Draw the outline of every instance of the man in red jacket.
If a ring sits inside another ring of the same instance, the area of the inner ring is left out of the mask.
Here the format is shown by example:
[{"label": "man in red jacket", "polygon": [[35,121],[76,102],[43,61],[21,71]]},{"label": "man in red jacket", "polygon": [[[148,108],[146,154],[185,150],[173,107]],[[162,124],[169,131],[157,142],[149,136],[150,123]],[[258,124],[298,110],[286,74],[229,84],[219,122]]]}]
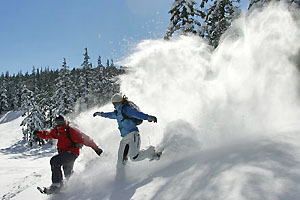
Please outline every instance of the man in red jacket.
[{"label": "man in red jacket", "polygon": [[41,138],[46,139],[58,139],[57,146],[58,151],[58,155],[53,156],[50,161],[51,168],[52,172],[52,184],[48,190],[53,190],[53,191],[57,190],[62,186],[62,182],[63,178],[61,167],[63,167],[64,175],[68,179],[72,173],[74,163],[76,159],[79,155],[80,148],[80,144],[85,145],[90,147],[100,156],[103,151],[95,143],[91,138],[77,129],[73,127],[69,126],[69,122],[68,122],[61,116],[55,117],[55,127],[50,131],[34,131],[33,135],[36,135]]}]

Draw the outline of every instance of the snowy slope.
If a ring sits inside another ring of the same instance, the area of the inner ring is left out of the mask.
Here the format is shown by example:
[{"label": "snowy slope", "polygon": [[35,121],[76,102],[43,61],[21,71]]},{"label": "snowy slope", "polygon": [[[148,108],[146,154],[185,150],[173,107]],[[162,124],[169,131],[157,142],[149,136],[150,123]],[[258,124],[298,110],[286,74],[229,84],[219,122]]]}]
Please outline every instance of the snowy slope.
[{"label": "snowy slope", "polygon": [[295,200],[300,198],[300,168],[299,81],[299,74],[292,59],[299,48],[298,40],[300,32],[299,25],[294,22],[289,12],[282,7],[269,7],[262,13],[254,13],[246,18],[238,20],[225,36],[217,51],[212,53],[208,47],[201,39],[193,37],[180,37],[169,42],[158,40],[143,41],[123,63],[131,69],[131,74],[121,77],[121,90],[145,112],[158,117],[158,124],[144,122],[140,127],[143,148],[150,144],[166,148],[161,161],[130,163],[125,167],[126,177],[123,181],[115,180],[116,155],[120,138],[115,121],[98,117],[92,118],[93,111],[113,111],[112,105],[92,109],[77,116],[72,122],[84,132],[92,137],[104,150],[103,156],[99,157],[89,148],[84,147],[74,166],[75,173],[68,182],[65,193],[49,196],[42,195],[34,188],[38,185],[50,185],[50,170],[49,161],[56,148],[46,146],[30,149],[19,142],[22,136],[20,126],[21,117],[0,125],[0,190],[2,199],[76,199],[145,200],[149,199],[170,200],[197,199],[206,200],[233,200],[254,199],[263,200],[270,199]]}]

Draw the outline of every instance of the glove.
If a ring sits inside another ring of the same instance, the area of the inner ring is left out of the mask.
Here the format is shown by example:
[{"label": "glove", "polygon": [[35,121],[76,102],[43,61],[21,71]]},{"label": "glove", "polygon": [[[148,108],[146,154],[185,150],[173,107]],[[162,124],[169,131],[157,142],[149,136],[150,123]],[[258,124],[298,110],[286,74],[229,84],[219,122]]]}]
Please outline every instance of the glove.
[{"label": "glove", "polygon": [[152,122],[157,123],[157,118],[154,116],[149,115],[148,118],[148,122]]},{"label": "glove", "polygon": [[93,115],[93,117],[98,116],[102,116],[100,115],[104,112],[95,112]]},{"label": "glove", "polygon": [[34,137],[35,136],[41,131],[35,130],[34,130],[33,133]]},{"label": "glove", "polygon": [[99,157],[102,153],[104,151],[100,148],[97,148],[99,149],[94,150],[98,155]]}]

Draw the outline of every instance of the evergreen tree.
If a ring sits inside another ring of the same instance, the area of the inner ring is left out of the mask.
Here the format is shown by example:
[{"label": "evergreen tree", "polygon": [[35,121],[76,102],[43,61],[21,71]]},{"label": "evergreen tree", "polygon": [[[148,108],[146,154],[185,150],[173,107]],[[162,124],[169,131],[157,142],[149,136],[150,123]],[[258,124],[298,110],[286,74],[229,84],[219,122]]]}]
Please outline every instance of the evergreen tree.
[{"label": "evergreen tree", "polygon": [[57,115],[65,115],[68,113],[72,113],[74,108],[75,101],[75,97],[72,89],[73,83],[71,79],[71,75],[68,65],[67,67],[66,59],[64,58],[62,67],[56,80],[55,79],[56,84],[55,86],[56,90],[54,94],[52,99],[55,104],[54,109],[52,113],[54,118]]},{"label": "evergreen tree", "polygon": [[93,70],[92,65],[89,61],[90,57],[88,55],[88,51],[85,47],[84,60],[81,66],[83,67],[82,71],[80,72],[79,81],[79,88],[80,110],[87,108],[93,104],[94,99],[92,94],[93,92],[92,90],[95,83],[94,81],[93,74]]},{"label": "evergreen tree", "polygon": [[8,70],[5,75],[6,90],[7,106],[8,104],[7,109],[8,110],[13,110],[14,108],[14,104],[13,100],[14,102],[15,91],[13,79],[14,78],[13,76],[10,80],[10,77]]},{"label": "evergreen tree", "polygon": [[104,82],[102,89],[103,87],[103,99],[105,100],[109,100],[111,96],[115,93],[117,93],[120,89],[119,83],[118,85],[117,83],[117,79],[116,77],[121,74],[121,70],[119,70],[114,66],[110,66],[105,68],[105,79],[103,79],[103,84]]},{"label": "evergreen tree", "polygon": [[110,66],[111,67],[115,67],[113,59],[111,59]]},{"label": "evergreen tree", "polygon": [[33,91],[29,90],[24,84],[23,90],[23,94],[22,96],[23,102],[22,106],[24,115],[23,113],[24,118],[22,122],[21,121],[21,126],[24,126],[23,131],[24,137],[29,138],[30,142],[32,142],[33,138],[33,134],[32,134],[34,130],[40,130],[44,129],[46,122],[45,116],[40,107]]},{"label": "evergreen tree", "polygon": [[94,70],[94,80],[95,82],[93,90],[94,94],[95,102],[95,104],[99,103],[100,100],[100,103],[103,95],[103,86],[104,86],[106,82],[106,78],[104,73],[105,69],[103,65],[102,66],[101,56],[99,56],[98,59],[98,64],[96,68]]},{"label": "evergreen tree", "polygon": [[89,49],[85,48],[85,53],[83,54],[84,56],[84,60],[82,64],[80,65],[84,68],[82,69],[87,69],[91,68],[92,65],[89,61],[90,58],[88,54],[88,50]]},{"label": "evergreen tree", "polygon": [[201,11],[201,17],[203,18],[204,22],[198,32],[201,37],[203,37],[208,40],[208,41],[215,49],[218,45],[221,37],[231,24],[233,20],[237,18],[240,14],[241,12],[237,4],[241,1],[239,0],[219,0],[213,1],[213,2],[212,6],[207,4],[209,0],[202,0],[200,6],[202,10]]},{"label": "evergreen tree", "polygon": [[0,115],[3,111],[7,111],[9,107],[8,103],[7,94],[7,81],[4,75],[4,73],[2,73],[0,83]]},{"label": "evergreen tree", "polygon": [[179,34],[184,34],[191,33],[195,34],[196,33],[195,26],[199,24],[200,23],[195,20],[195,17],[199,15],[199,11],[195,8],[196,2],[193,0],[175,0],[169,12],[171,15],[171,20],[170,18],[171,23],[167,29],[164,39],[168,40],[176,31],[179,31]]},{"label": "evergreen tree", "polygon": [[10,81],[12,85],[11,87],[13,92],[11,92],[11,96],[12,108],[14,110],[19,110],[21,107],[21,103],[22,87],[23,83],[22,82],[22,76],[20,71],[16,76],[15,75],[11,81]]},{"label": "evergreen tree", "polygon": [[101,56],[99,55],[98,60],[97,64],[98,63],[97,67],[99,67],[103,66],[102,63]]},{"label": "evergreen tree", "polygon": [[[125,71],[117,68],[114,64],[113,59],[107,59],[107,67],[103,66],[100,55],[97,67],[93,69],[92,65],[89,61],[89,57],[87,49],[85,49],[84,60],[82,64],[82,68],[74,69],[70,71],[64,58],[61,70],[50,70],[49,67],[44,69],[40,68],[36,69],[34,65],[31,74],[27,72],[24,75],[20,72],[11,76],[8,72],[6,74],[2,73],[0,80],[0,112],[12,110],[22,110],[24,119],[21,125],[23,126],[24,138],[32,138],[32,131],[39,129],[40,130],[52,127],[52,123],[53,119],[57,114],[61,114],[65,115],[74,112],[74,108],[78,105],[82,106],[93,106],[97,104],[103,104],[107,102],[113,94],[119,91],[119,87],[116,77]],[[81,99],[82,101],[75,105],[75,99]]]}]

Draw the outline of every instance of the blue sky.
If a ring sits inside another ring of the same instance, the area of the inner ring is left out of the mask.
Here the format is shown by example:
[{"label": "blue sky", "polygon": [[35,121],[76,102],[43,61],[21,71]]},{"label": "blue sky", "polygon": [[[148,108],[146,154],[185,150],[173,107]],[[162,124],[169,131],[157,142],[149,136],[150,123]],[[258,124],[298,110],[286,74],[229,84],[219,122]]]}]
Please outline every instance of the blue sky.
[{"label": "blue sky", "polygon": [[17,73],[18,71],[27,72],[31,72],[34,65],[37,68],[48,66],[53,69],[60,68],[65,57],[70,68],[79,67],[83,61],[84,48],[88,48],[91,62],[96,65],[99,54],[102,58],[102,62],[105,63],[107,58],[112,59],[116,62],[128,55],[132,46],[137,42],[144,39],[161,38],[169,24],[170,16],[168,12],[174,0],[62,0],[0,0],[0,66],[1,72]]}]

